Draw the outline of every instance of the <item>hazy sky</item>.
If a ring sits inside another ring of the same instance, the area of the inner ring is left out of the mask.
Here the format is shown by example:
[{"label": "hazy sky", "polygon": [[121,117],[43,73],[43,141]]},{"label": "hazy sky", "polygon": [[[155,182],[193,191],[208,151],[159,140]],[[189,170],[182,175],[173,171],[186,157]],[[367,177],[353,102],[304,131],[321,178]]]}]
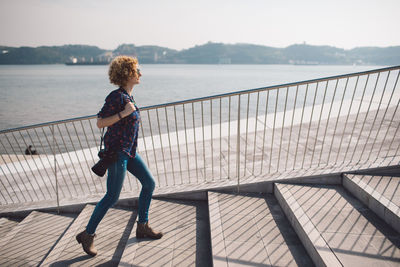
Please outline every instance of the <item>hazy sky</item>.
[{"label": "hazy sky", "polygon": [[158,45],[180,50],[209,42],[238,43],[248,43],[279,47],[285,47],[292,44],[305,42],[314,45],[329,45],[349,49],[360,46],[378,46],[382,47],[400,45],[400,0],[236,0],[113,0],[0,0],[0,45],[13,46],[30,46],[76,44],[94,45],[106,49],[115,49],[119,44],[128,43],[138,45]]}]

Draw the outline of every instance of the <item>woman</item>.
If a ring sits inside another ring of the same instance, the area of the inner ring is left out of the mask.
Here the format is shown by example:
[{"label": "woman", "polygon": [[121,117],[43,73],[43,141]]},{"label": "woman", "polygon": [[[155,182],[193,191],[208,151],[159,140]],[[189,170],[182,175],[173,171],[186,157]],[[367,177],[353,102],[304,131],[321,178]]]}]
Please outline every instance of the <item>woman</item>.
[{"label": "woman", "polygon": [[83,250],[92,257],[98,253],[94,246],[94,240],[96,228],[105,215],[109,208],[113,206],[118,200],[125,176],[127,170],[139,179],[142,187],[138,203],[138,222],[136,232],[137,239],[146,237],[154,239],[159,239],[164,235],[160,232],[156,232],[148,225],[148,212],[155,185],[154,180],[146,165],[136,151],[140,117],[139,110],[132,96],[133,87],[140,82],[141,73],[138,67],[138,62],[135,58],[124,56],[118,56],[111,62],[108,75],[111,83],[120,87],[112,92],[106,98],[104,106],[98,114],[97,125],[100,128],[108,127],[107,131],[104,137],[105,149],[111,151],[116,151],[118,156],[116,161],[108,167],[107,190],[105,195],[102,199],[96,206],[85,230],[80,233],[76,236],[77,241],[82,244]]}]

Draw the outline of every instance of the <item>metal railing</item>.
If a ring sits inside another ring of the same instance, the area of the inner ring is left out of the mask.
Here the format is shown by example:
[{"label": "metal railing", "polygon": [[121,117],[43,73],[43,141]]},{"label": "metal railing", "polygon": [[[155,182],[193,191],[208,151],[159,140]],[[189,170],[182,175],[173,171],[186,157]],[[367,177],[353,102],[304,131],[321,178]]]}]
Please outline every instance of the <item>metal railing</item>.
[{"label": "metal railing", "polygon": [[[248,90],[141,108],[142,122],[138,150],[153,173],[159,188],[233,180],[239,183],[249,177],[293,170],[368,162],[399,156],[399,113],[400,91],[398,83],[400,72],[400,65],[376,70]],[[102,196],[105,191],[105,179],[97,177],[89,169],[97,161],[100,131],[96,126],[96,116],[86,117],[0,131],[0,206],[50,200],[59,202]],[[139,192],[140,186],[136,179],[127,179],[122,192]],[[38,155],[25,155],[25,150],[30,144],[38,151]]]}]

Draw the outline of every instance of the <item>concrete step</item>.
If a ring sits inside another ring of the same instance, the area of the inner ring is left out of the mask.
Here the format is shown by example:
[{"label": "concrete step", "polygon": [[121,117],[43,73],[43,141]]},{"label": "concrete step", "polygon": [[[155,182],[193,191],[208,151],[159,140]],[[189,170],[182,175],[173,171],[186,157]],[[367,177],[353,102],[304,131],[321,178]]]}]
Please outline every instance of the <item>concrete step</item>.
[{"label": "concrete step", "polygon": [[213,263],[214,266],[313,266],[313,263],[290,224],[286,218],[278,203],[272,194],[256,194],[252,193],[242,194],[230,194],[224,193],[210,192],[208,193]]},{"label": "concrete step", "polygon": [[359,175],[345,174],[343,176],[343,186],[361,201],[365,205],[374,212],[382,219],[400,233],[400,177],[382,176]]},{"label": "concrete step", "polygon": [[352,172],[350,173],[355,174],[363,175],[380,176],[389,176],[400,177],[400,165],[394,165],[390,166],[387,166],[375,168],[369,168],[364,170],[360,170]]},{"label": "concrete step", "polygon": [[0,239],[6,235],[19,223],[18,221],[9,219],[4,217],[5,218],[0,218]]},{"label": "concrete step", "polygon": [[0,266],[38,266],[57,243],[66,230],[70,226],[74,219],[74,215],[59,215],[48,213],[33,211],[28,216],[15,226],[4,236],[0,240]]},{"label": "concrete step", "polygon": [[164,236],[161,240],[141,239],[136,239],[136,226],[130,234],[122,256],[119,265],[123,267],[128,266],[212,266],[210,247],[210,240],[207,205],[206,201],[183,201],[160,199],[153,199],[151,205],[149,215],[149,224],[155,230],[163,232]]},{"label": "concrete step", "polygon": [[354,197],[340,185],[309,185],[275,184],[275,193],[295,229],[317,266],[400,266],[400,234]]},{"label": "concrete step", "polygon": [[87,205],[82,211],[65,233],[57,244],[40,266],[95,266],[100,265],[117,266],[122,254],[129,235],[132,229],[136,216],[136,211],[113,208],[109,210],[99,225],[96,232],[97,236],[94,241],[95,245],[98,250],[98,255],[95,257],[91,257],[84,252],[81,245],[76,241],[75,236],[85,228],[94,209],[94,205]]}]

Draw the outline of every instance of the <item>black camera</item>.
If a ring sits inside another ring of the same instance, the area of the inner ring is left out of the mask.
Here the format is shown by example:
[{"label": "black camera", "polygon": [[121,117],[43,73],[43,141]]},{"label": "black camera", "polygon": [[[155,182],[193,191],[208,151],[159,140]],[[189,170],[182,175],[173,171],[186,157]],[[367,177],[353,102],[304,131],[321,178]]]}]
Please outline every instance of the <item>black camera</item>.
[{"label": "black camera", "polygon": [[105,173],[109,166],[117,160],[118,155],[116,151],[113,151],[101,149],[98,154],[100,160],[91,168],[93,172],[97,175],[102,177]]}]

